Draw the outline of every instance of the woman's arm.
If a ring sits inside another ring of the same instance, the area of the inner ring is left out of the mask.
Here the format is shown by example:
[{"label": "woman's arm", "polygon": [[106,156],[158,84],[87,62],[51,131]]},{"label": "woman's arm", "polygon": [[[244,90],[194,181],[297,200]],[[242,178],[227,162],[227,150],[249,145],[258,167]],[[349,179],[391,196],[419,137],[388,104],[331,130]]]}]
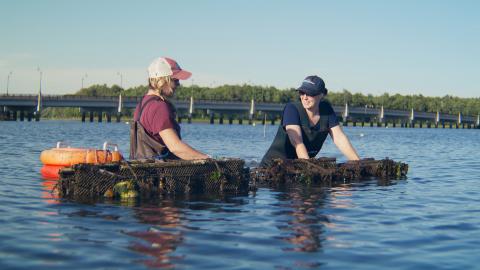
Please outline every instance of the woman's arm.
[{"label": "woman's arm", "polygon": [[190,146],[182,141],[178,136],[176,132],[172,128],[168,128],[158,132],[167,147],[173,154],[180,158],[184,160],[205,159],[209,158],[209,156],[198,151],[194,149]]},{"label": "woman's arm", "polygon": [[331,135],[333,141],[338,148],[348,159],[349,160],[358,160],[360,159],[357,153],[351,144],[349,140],[339,125],[336,126],[330,129],[330,137]]},{"label": "woman's arm", "polygon": [[309,156],[305,145],[304,145],[301,131],[301,127],[298,125],[286,125],[285,128],[291,143],[294,147],[296,151],[297,157],[300,159],[309,159]]}]

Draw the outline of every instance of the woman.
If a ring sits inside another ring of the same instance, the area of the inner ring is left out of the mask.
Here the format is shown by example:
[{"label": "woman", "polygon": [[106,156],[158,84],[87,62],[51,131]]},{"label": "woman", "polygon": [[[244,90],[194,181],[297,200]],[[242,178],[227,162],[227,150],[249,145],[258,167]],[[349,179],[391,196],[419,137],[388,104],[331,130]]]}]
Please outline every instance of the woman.
[{"label": "woman", "polygon": [[161,160],[170,159],[181,159],[185,160],[202,159],[210,157],[196,150],[181,140],[180,127],[176,120],[176,113],[173,104],[169,102],[167,98],[173,96],[176,89],[180,84],[179,80],[185,80],[192,76],[190,72],[181,69],[177,62],[170,58],[162,57],[154,60],[148,68],[149,78],[149,90],[137,106],[134,115],[134,120],[131,126],[130,135],[130,159],[157,159]]},{"label": "woman", "polygon": [[288,103],[285,107],[283,112],[282,123],[278,130],[274,140],[261,162],[261,166],[268,166],[272,159],[306,159],[315,157],[320,150],[328,134],[331,136],[334,143],[345,156],[350,160],[359,160],[359,156],[344,133],[339,124],[332,106],[324,98],[328,92],[322,79],[317,76],[308,76],[297,90],[300,97],[300,102]]}]

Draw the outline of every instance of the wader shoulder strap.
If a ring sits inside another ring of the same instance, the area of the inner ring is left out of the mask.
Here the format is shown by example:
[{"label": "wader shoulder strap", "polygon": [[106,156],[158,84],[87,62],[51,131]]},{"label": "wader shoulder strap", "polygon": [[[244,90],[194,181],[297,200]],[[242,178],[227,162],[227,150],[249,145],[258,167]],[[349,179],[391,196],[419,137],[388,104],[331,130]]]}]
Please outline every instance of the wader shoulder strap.
[{"label": "wader shoulder strap", "polygon": [[[319,122],[315,126],[319,125],[319,130],[322,131],[328,130],[329,126],[328,124],[329,118],[330,113],[331,115],[332,108],[331,110],[331,105],[323,103],[325,101],[321,101],[319,105],[319,110],[320,118]],[[294,104],[297,109],[299,113],[301,125],[304,129],[304,131],[309,131],[314,127],[310,124],[308,116],[303,106],[300,102],[295,102]]]},{"label": "wader shoulder strap", "polygon": [[158,101],[162,99],[158,98],[152,98],[148,100],[142,105],[144,96],[141,101],[138,115],[133,120],[130,127],[130,159],[149,158],[161,154],[165,146],[161,144],[148,134],[143,127],[140,122],[141,116],[146,105],[152,101]]},{"label": "wader shoulder strap", "polygon": [[308,115],[307,115],[305,110],[300,102],[296,102],[292,104],[294,104],[298,112],[299,113],[301,126],[306,127],[304,128],[308,128],[310,127]]},{"label": "wader shoulder strap", "polygon": [[143,102],[143,101],[145,97],[145,95],[140,102],[140,107],[139,112],[137,116],[138,119],[134,119],[134,121],[140,121],[142,113],[143,113],[143,111],[147,104],[151,102],[152,101],[160,101],[161,99],[159,97],[151,98],[144,103]]}]

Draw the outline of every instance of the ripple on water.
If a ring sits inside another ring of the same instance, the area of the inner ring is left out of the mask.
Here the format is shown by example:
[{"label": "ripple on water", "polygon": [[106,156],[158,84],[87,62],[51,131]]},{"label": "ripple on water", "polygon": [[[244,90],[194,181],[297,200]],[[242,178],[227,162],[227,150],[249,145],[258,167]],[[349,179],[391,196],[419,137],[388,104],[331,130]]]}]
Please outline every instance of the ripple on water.
[{"label": "ripple on water", "polygon": [[[90,205],[61,201],[47,194],[48,185],[39,178],[40,163],[38,157],[41,150],[53,147],[58,140],[65,140],[73,146],[98,147],[107,140],[118,143],[122,153],[128,153],[128,125],[69,121],[43,121],[39,123],[14,123],[0,122],[0,154],[5,158],[0,166],[0,256],[0,269],[30,268],[108,269],[178,268],[183,269],[317,269],[476,269],[480,234],[480,195],[478,156],[475,152],[480,146],[477,133],[460,130],[344,128],[362,157],[390,158],[410,163],[410,170],[406,180],[381,181],[377,179],[323,188],[270,189],[262,188],[245,196],[218,198],[168,198],[147,204],[138,202],[107,202]],[[266,135],[263,139],[263,126],[213,125],[182,125],[184,138],[195,147],[214,156],[232,156],[246,159],[248,165],[258,162],[271,143],[277,127],[266,126]],[[336,157],[340,162],[344,159],[329,138],[319,155]],[[18,134],[25,134],[22,141],[17,140]],[[33,127],[37,132],[28,132]]]}]

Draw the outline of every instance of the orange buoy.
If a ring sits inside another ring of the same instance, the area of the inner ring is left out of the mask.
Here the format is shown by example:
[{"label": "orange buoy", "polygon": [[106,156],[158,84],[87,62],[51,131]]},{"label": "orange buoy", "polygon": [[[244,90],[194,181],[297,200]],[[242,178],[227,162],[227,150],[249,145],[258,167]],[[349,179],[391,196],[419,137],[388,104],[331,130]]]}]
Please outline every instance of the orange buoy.
[{"label": "orange buoy", "polygon": [[59,171],[67,166],[55,165],[43,165],[43,166],[40,171],[41,174],[44,179],[58,180],[59,178]]},{"label": "orange buoy", "polygon": [[[61,168],[83,163],[90,164],[100,164],[121,161],[123,158],[118,149],[117,145],[105,142],[103,146],[103,150],[93,149],[79,148],[61,147],[63,143],[58,142],[56,148],[45,150],[41,152],[40,159],[44,165],[41,170],[41,176],[57,178],[59,177],[58,173]],[[114,151],[107,150],[107,146],[115,146]]]},{"label": "orange buoy", "polygon": [[87,149],[81,148],[55,148],[53,149],[45,150],[40,154],[40,159],[43,164],[49,165],[53,165],[70,166],[76,164],[84,163],[91,164],[99,164],[120,161],[121,156],[118,152],[114,154],[108,150]]}]

